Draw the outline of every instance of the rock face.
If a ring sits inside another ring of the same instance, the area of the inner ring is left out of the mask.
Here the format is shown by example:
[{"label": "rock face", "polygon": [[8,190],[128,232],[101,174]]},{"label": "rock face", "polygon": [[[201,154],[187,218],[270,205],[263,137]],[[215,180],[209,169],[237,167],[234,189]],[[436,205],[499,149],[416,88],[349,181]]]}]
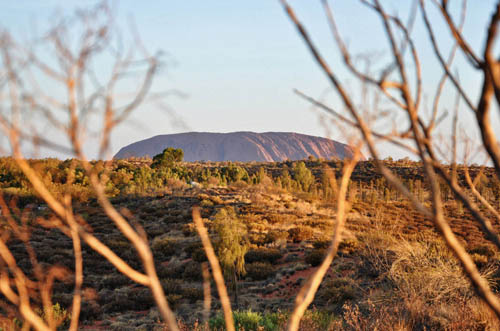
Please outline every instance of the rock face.
[{"label": "rock face", "polygon": [[162,152],[167,147],[181,148],[184,152],[184,161],[239,161],[246,162],[250,161],[267,162],[305,159],[311,155],[318,158],[330,159],[334,158],[341,159],[352,156],[353,152],[349,146],[326,138],[318,137],[295,133],[283,132],[268,132],[264,133],[244,132],[222,133],[191,132],[178,134],[160,135],[131,144],[122,148],[113,158],[120,159],[132,157],[151,157]]}]

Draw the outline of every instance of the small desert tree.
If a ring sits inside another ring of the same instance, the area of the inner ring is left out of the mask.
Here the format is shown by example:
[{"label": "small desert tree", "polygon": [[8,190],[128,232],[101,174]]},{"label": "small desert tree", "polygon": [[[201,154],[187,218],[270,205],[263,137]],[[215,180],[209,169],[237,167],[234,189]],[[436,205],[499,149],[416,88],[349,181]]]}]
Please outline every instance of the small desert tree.
[{"label": "small desert tree", "polygon": [[297,182],[301,189],[308,192],[313,184],[314,184],[315,179],[310,170],[306,167],[305,163],[301,161],[297,163],[295,167],[293,169],[294,174],[293,177],[296,182],[297,180]]},{"label": "small desert tree", "polygon": [[247,239],[247,230],[245,226],[238,217],[233,208],[223,208],[215,216],[214,224],[215,230],[218,236],[218,240],[215,245],[217,256],[222,266],[226,279],[230,280],[233,288],[235,303],[238,304],[238,288],[237,284],[238,278],[246,273],[244,257],[247,251],[248,242]]},{"label": "small desert tree", "polygon": [[184,157],[184,153],[182,149],[178,149],[170,147],[164,149],[162,153],[158,154],[153,157],[153,162],[151,166],[153,168],[165,167],[172,168],[176,162],[182,162]]},{"label": "small desert tree", "polygon": [[229,164],[221,169],[221,173],[224,179],[224,176],[228,182],[232,183],[240,181],[247,181],[249,180],[249,176],[246,170],[242,167],[231,162]]},{"label": "small desert tree", "polygon": [[292,182],[293,180],[290,175],[287,169],[285,169],[287,168],[283,169],[281,174],[279,178],[281,183],[282,188],[289,190],[291,189],[293,183]]}]

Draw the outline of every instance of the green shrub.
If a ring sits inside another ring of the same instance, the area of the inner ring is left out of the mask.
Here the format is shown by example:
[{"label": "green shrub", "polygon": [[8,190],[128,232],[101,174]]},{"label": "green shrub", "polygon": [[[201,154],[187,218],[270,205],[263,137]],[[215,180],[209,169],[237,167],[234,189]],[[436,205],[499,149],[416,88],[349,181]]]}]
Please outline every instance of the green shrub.
[{"label": "green shrub", "polygon": [[[285,323],[283,319],[284,314],[276,313],[260,313],[249,310],[247,311],[234,311],[233,315],[236,331],[278,331]],[[226,330],[224,316],[219,314],[209,320],[209,326],[210,330]]]},{"label": "green shrub", "polygon": [[197,280],[202,280],[201,266],[198,262],[192,261],[188,261],[190,262],[187,262],[184,269],[183,276],[184,279]]},{"label": "green shrub", "polygon": [[304,315],[300,323],[300,330],[342,330],[342,327],[336,323],[335,316],[329,312],[325,311],[315,310],[307,310]]},{"label": "green shrub", "polygon": [[100,282],[100,288],[116,288],[124,286],[130,284],[131,282],[130,278],[120,273],[109,273],[111,274],[104,275]]},{"label": "green shrub", "polygon": [[203,199],[205,200],[202,200],[200,204],[202,208],[203,207],[210,207],[214,206],[214,204],[211,200],[207,199]]},{"label": "green shrub", "polygon": [[[359,242],[353,239],[346,239],[342,241],[341,241],[338,247],[339,254],[347,255],[352,253],[359,249]],[[331,244],[331,240],[318,240],[313,243],[314,248],[317,249],[327,249]]]},{"label": "green shrub", "polygon": [[247,276],[252,278],[254,280],[262,280],[266,279],[273,274],[275,270],[274,269],[273,265],[268,262],[254,262],[246,265]]},{"label": "green shrub", "polygon": [[283,254],[277,249],[262,248],[258,248],[256,249],[252,249],[248,251],[245,255],[245,262],[248,263],[259,262],[266,261],[270,263],[274,263],[281,258],[282,258]]},{"label": "green shrub", "polygon": [[340,254],[352,254],[357,250],[360,248],[359,242],[353,239],[344,239],[346,240],[341,241],[338,249]]},{"label": "green shrub", "polygon": [[325,249],[316,249],[312,251],[305,257],[306,264],[307,263],[314,267],[319,266],[322,262],[324,258],[325,254]]},{"label": "green shrub", "polygon": [[253,232],[248,235],[248,239],[250,243],[255,245],[257,246],[261,246],[266,244],[265,238],[266,240],[266,236],[264,233],[258,232]]},{"label": "green shrub", "polygon": [[185,237],[188,237],[196,235],[197,233],[196,229],[193,223],[187,223],[189,224],[184,224],[182,228],[182,232]]},{"label": "green shrub", "polygon": [[270,230],[266,235],[264,240],[266,244],[270,244],[275,243],[279,241],[283,241],[286,242],[286,240],[289,236],[289,234],[287,231],[275,230]]},{"label": "green shrub", "polygon": [[200,247],[193,251],[192,256],[193,261],[195,261],[199,263],[205,262],[207,261],[207,257],[204,248]]},{"label": "green shrub", "polygon": [[331,303],[342,305],[345,301],[355,299],[358,294],[358,290],[355,281],[349,278],[343,278],[345,277],[326,281],[323,283],[319,292],[319,297],[328,302]]},{"label": "green shrub", "polygon": [[178,294],[169,294],[165,296],[170,306],[175,309],[179,303],[182,298],[182,296]]},{"label": "green shrub", "polygon": [[175,244],[172,243],[168,238],[164,238],[156,237],[153,241],[152,245],[152,249],[155,256],[168,257],[174,254],[175,252]]},{"label": "green shrub", "polygon": [[316,249],[325,249],[329,247],[331,243],[331,241],[327,240],[318,240],[313,243],[313,247]]},{"label": "green shrub", "polygon": [[254,312],[250,311],[239,312],[235,312],[234,316],[235,322],[236,327],[237,326],[238,330],[243,330],[247,331],[254,330],[258,330],[260,323],[262,319],[262,315],[260,313]]},{"label": "green shrub", "polygon": [[299,226],[292,228],[288,230],[289,237],[294,243],[298,243],[312,238],[313,234],[313,229],[311,228],[312,227],[299,225]]},{"label": "green shrub", "polygon": [[[56,323],[58,330],[63,330],[68,328],[70,324],[71,320],[71,314],[65,309],[60,306],[58,302],[52,306],[52,314],[53,318]],[[45,321],[48,322],[49,320],[49,311],[44,309],[36,309],[37,314]]]},{"label": "green shrub", "polygon": [[146,310],[152,307],[153,306],[155,306],[155,302],[152,294],[150,289],[148,288],[141,288],[136,291],[133,294],[134,301],[136,305],[136,309],[139,310]]},{"label": "green shrub", "polygon": [[221,168],[220,171],[223,178],[226,178],[227,182],[234,183],[240,181],[248,181],[249,177],[247,171],[243,168],[230,162],[227,166]]},{"label": "green shrub", "polygon": [[111,249],[117,251],[119,251],[127,249],[131,247],[132,247],[131,243],[125,239],[121,240],[122,239],[110,239],[106,241],[106,245]]},{"label": "green shrub", "polygon": [[183,277],[183,273],[185,269],[185,266],[180,261],[174,260],[176,261],[170,262],[166,265],[160,264],[157,268],[158,275],[161,279],[165,279],[172,278],[178,279]]},{"label": "green shrub", "polygon": [[287,216],[280,214],[269,214],[265,217],[268,221],[268,223],[272,224],[285,223],[287,220]]},{"label": "green shrub", "polygon": [[186,252],[190,257],[194,251],[199,248],[203,247],[201,241],[197,241],[189,244],[184,248],[184,252]]},{"label": "green shrub", "polygon": [[[287,322],[291,314],[287,312],[260,313],[249,310],[247,311],[234,311],[233,316],[235,324],[235,329],[238,331],[272,331],[285,330]],[[326,311],[310,310],[306,310],[300,324],[299,330],[336,330],[341,329],[338,323],[334,324],[336,321],[334,315]],[[226,330],[224,316],[220,313],[209,320],[209,330],[218,331]]]},{"label": "green shrub", "polygon": [[161,284],[165,294],[180,294],[182,291],[184,283],[183,281],[176,279],[172,279],[169,278],[161,280]]},{"label": "green shrub", "polygon": [[204,298],[204,294],[203,289],[195,287],[187,287],[182,290],[182,297],[188,299],[193,303]]}]

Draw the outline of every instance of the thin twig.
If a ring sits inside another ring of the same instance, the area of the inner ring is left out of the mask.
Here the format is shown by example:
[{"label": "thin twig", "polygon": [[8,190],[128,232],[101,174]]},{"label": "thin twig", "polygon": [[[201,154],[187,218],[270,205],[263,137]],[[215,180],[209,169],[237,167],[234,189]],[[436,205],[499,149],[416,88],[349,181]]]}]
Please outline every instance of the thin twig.
[{"label": "thin twig", "polygon": [[346,198],[348,186],[352,172],[356,166],[359,156],[359,146],[355,151],[353,158],[344,164],[337,202],[337,213],[332,240],[327,250],[324,258],[321,264],[313,275],[309,279],[299,292],[295,300],[295,307],[290,317],[287,331],[294,331],[298,330],[300,321],[306,310],[313,300],[316,293],[324,277],[334,258],[337,253],[338,247],[342,239],[342,233],[346,217]]}]

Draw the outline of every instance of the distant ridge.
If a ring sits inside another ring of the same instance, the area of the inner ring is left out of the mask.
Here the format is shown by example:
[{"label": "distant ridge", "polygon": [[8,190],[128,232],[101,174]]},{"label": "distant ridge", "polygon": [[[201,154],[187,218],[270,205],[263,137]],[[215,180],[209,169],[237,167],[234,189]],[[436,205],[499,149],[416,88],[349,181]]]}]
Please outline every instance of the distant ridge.
[{"label": "distant ridge", "polygon": [[330,139],[291,132],[267,132],[263,133],[245,132],[219,133],[196,132],[160,135],[133,143],[120,149],[114,158],[119,159],[134,157],[151,157],[162,152],[167,147],[181,148],[184,152],[184,161],[236,161],[247,162],[251,161],[268,162],[305,159],[311,155],[317,158],[332,159],[342,159],[352,157],[353,151],[350,146]]}]

